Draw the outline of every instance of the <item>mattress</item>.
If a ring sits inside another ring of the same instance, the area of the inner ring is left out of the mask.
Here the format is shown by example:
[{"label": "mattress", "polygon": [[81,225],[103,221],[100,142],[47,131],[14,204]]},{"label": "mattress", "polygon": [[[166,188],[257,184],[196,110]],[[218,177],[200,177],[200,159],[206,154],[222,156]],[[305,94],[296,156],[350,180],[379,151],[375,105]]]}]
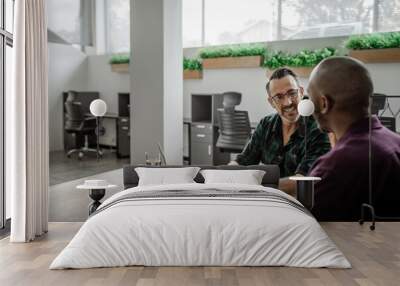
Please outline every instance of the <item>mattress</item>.
[{"label": "mattress", "polygon": [[50,269],[109,267],[140,265],[149,266],[277,266],[351,268],[350,264],[343,254],[330,239],[315,219],[298,201],[277,189],[260,186],[232,184],[193,184],[162,185],[135,187],[116,194],[105,201],[99,208],[84,224],[72,240],[50,265]]}]

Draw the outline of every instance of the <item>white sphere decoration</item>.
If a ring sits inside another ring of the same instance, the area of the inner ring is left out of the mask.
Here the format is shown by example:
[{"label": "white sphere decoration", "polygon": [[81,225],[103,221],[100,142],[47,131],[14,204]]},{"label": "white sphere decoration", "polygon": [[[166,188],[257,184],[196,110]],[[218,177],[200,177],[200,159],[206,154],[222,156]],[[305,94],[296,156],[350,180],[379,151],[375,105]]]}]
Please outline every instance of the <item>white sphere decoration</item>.
[{"label": "white sphere decoration", "polygon": [[298,113],[302,116],[309,116],[313,114],[315,109],[315,107],[312,101],[308,99],[305,99],[300,101],[297,107],[298,111]]},{"label": "white sphere decoration", "polygon": [[104,101],[100,99],[95,99],[97,100],[93,100],[90,105],[90,111],[94,116],[99,117],[104,116],[107,110],[107,106],[105,102]]}]

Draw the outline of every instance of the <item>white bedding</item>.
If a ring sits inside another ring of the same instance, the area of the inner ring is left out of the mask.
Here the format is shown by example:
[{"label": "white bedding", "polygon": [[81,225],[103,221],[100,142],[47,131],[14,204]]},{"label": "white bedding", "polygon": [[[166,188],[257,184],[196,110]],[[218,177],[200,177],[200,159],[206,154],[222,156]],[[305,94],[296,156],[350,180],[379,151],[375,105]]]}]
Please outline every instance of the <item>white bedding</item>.
[{"label": "white bedding", "polygon": [[[51,264],[50,269],[105,267],[134,265],[157,266],[202,266],[206,265],[223,266],[283,266],[349,268],[350,264],[313,217],[287,204],[257,199],[236,199],[228,198],[216,198],[154,199],[135,201],[126,201],[110,206],[87,220],[69,244]],[[201,190],[205,188],[215,188],[227,190],[264,190],[295,200],[279,190],[252,185],[212,184],[193,184],[136,187],[116,194],[104,202],[100,208],[117,198],[133,192],[161,190]]]}]

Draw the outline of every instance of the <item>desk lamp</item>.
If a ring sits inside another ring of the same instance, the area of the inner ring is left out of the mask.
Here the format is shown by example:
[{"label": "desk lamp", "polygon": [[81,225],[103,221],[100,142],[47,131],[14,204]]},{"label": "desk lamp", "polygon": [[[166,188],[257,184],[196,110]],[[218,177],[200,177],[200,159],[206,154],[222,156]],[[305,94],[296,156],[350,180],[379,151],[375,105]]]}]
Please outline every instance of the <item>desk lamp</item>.
[{"label": "desk lamp", "polygon": [[[297,198],[307,209],[312,210],[314,203],[314,182],[322,179],[318,177],[297,176],[293,176],[288,179],[297,181]],[[315,107],[312,101],[308,99],[304,99],[299,102],[298,107],[298,114],[304,117],[304,123],[306,121],[306,117],[310,116],[314,113]],[[304,142],[305,154],[304,156],[306,160],[307,155],[307,126],[308,125],[304,124],[305,128],[305,138]]]},{"label": "desk lamp", "polygon": [[97,137],[97,160],[99,160],[99,133],[100,135],[99,117],[103,117],[107,110],[107,105],[104,101],[100,99],[95,99],[97,100],[93,100],[90,105],[90,113],[96,117],[96,121],[97,131],[96,133]]}]

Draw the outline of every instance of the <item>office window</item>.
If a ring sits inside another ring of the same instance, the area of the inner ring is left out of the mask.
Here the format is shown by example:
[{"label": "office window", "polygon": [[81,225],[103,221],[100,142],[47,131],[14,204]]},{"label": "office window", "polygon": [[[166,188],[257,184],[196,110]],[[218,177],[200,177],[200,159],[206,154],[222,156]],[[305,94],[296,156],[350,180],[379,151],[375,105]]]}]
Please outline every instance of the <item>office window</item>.
[{"label": "office window", "polygon": [[4,177],[5,165],[4,156],[5,152],[4,148],[5,130],[4,118],[5,110],[4,108],[6,100],[10,96],[11,90],[11,75],[13,64],[12,52],[13,38],[12,31],[13,33],[13,27],[14,1],[10,0],[0,0],[0,60],[1,65],[0,70],[0,228],[4,228],[6,219],[10,217],[10,205],[9,203],[11,195],[7,193],[4,187]]},{"label": "office window", "polygon": [[47,0],[48,22],[48,28],[62,38],[68,42],[72,44],[81,44],[81,21],[80,14],[81,0]]},{"label": "office window", "polygon": [[6,0],[5,3],[5,16],[6,14],[5,21],[6,21],[5,28],[8,32],[13,33],[13,18],[14,12],[13,14],[14,8],[14,0]]},{"label": "office window", "polygon": [[378,5],[377,18],[377,30],[381,32],[400,31],[400,0],[380,0]]},{"label": "office window", "polygon": [[373,1],[355,0],[287,0],[282,2],[282,18],[281,39],[314,38],[340,36],[372,32]]},{"label": "office window", "polygon": [[125,53],[129,52],[130,48],[130,0],[107,0],[106,12],[107,24],[107,47],[109,53]]},{"label": "office window", "polygon": [[[12,73],[13,65],[12,48],[10,45],[6,45],[6,59],[5,64],[6,62],[5,73],[5,97],[9,98],[11,94],[12,82]],[[5,194],[5,206],[6,206],[4,214],[5,214],[5,219],[7,219],[11,217],[11,191],[10,189],[6,189],[4,190]]]},{"label": "office window", "polygon": [[275,32],[274,27],[274,20],[276,13],[276,0],[254,0],[250,1],[236,0],[205,0],[205,45],[212,45],[229,44],[251,42],[259,42],[272,40]]},{"label": "office window", "polygon": [[189,47],[197,47],[202,46],[202,18],[203,14],[202,7],[203,0],[183,0],[182,5],[182,20],[183,46],[184,48]]},{"label": "office window", "polygon": [[377,32],[400,31],[400,0],[253,0],[249,1],[237,0],[183,0],[183,46],[187,47],[228,44],[282,40],[332,37]]}]

